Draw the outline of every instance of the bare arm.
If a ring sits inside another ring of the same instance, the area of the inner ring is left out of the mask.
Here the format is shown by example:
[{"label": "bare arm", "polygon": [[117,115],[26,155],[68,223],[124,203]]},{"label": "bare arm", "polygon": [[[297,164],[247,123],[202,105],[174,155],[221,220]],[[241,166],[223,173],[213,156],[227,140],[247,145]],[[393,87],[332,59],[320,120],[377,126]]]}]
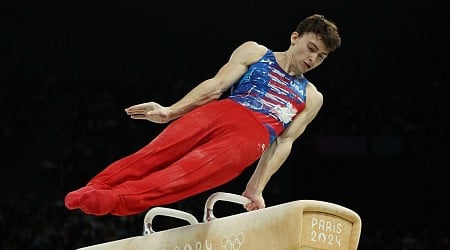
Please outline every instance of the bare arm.
[{"label": "bare arm", "polygon": [[227,63],[221,67],[215,76],[202,82],[194,88],[178,101],[172,105],[167,107],[162,106],[155,102],[151,102],[135,105],[124,110],[134,119],[144,119],[158,123],[165,123],[177,118],[194,109],[200,106],[217,99],[236,82],[247,70],[249,65],[253,64],[263,56],[267,49],[263,46],[259,45],[254,42],[245,42],[234,50]]},{"label": "bare arm", "polygon": [[282,165],[290,154],[293,143],[305,130],[308,124],[315,118],[323,103],[323,95],[311,84],[309,84],[307,90],[307,99],[305,109],[298,115],[295,118],[282,134],[275,140],[263,154],[258,163],[254,172],[249,181],[243,194],[243,196],[247,197],[253,202],[245,205],[245,208],[249,211],[265,207],[265,203],[263,198],[262,193],[270,178]]}]

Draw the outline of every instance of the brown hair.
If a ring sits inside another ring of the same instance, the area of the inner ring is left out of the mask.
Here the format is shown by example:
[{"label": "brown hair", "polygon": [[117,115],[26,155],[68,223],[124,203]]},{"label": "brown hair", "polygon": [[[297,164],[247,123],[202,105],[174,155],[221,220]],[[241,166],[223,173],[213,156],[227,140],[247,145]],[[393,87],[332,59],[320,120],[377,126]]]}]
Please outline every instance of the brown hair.
[{"label": "brown hair", "polygon": [[332,52],[336,50],[341,44],[341,39],[336,24],[330,20],[326,19],[323,15],[315,14],[314,15],[307,17],[300,22],[297,27],[295,31],[301,35],[310,32],[315,34],[319,36],[322,40],[329,51]]}]

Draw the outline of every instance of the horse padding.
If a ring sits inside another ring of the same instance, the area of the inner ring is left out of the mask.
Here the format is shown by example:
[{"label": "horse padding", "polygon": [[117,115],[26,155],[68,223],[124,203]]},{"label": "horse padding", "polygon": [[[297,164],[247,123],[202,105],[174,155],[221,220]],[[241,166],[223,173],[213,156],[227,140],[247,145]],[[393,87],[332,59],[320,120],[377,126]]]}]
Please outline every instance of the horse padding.
[{"label": "horse padding", "polygon": [[141,250],[148,249],[167,250],[184,249],[195,250],[199,249],[212,250],[220,249],[227,250],[276,250],[317,249],[326,250],[330,249],[337,250],[357,250],[361,232],[361,219],[357,213],[345,207],[332,203],[314,200],[298,200],[257,210],[214,219],[215,220],[160,231],[145,235],[128,238],[82,248],[79,250],[113,250],[117,249],[126,250]]}]

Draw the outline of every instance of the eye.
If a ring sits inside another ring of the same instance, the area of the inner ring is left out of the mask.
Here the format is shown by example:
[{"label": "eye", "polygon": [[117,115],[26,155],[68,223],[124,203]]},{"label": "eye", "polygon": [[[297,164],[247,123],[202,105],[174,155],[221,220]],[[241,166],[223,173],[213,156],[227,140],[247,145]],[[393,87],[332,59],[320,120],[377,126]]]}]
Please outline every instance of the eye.
[{"label": "eye", "polygon": [[328,55],[329,54],[324,53],[320,53],[319,55],[318,53],[318,57],[322,60],[326,59]]}]

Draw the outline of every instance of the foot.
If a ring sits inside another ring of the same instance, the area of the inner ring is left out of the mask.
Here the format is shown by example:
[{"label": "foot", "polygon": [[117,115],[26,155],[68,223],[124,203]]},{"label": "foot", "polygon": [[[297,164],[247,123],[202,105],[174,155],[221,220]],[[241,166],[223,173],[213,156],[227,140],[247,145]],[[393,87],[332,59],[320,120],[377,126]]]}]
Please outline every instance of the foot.
[{"label": "foot", "polygon": [[74,191],[73,191],[69,193],[65,196],[65,205],[69,210],[73,210],[79,208],[80,208],[80,197],[86,192],[94,190],[94,187],[90,186],[86,186]]},{"label": "foot", "polygon": [[80,208],[84,213],[99,216],[105,215],[112,212],[117,206],[119,202],[119,197],[110,190],[95,190],[95,189],[84,193],[79,199],[80,203]]}]

